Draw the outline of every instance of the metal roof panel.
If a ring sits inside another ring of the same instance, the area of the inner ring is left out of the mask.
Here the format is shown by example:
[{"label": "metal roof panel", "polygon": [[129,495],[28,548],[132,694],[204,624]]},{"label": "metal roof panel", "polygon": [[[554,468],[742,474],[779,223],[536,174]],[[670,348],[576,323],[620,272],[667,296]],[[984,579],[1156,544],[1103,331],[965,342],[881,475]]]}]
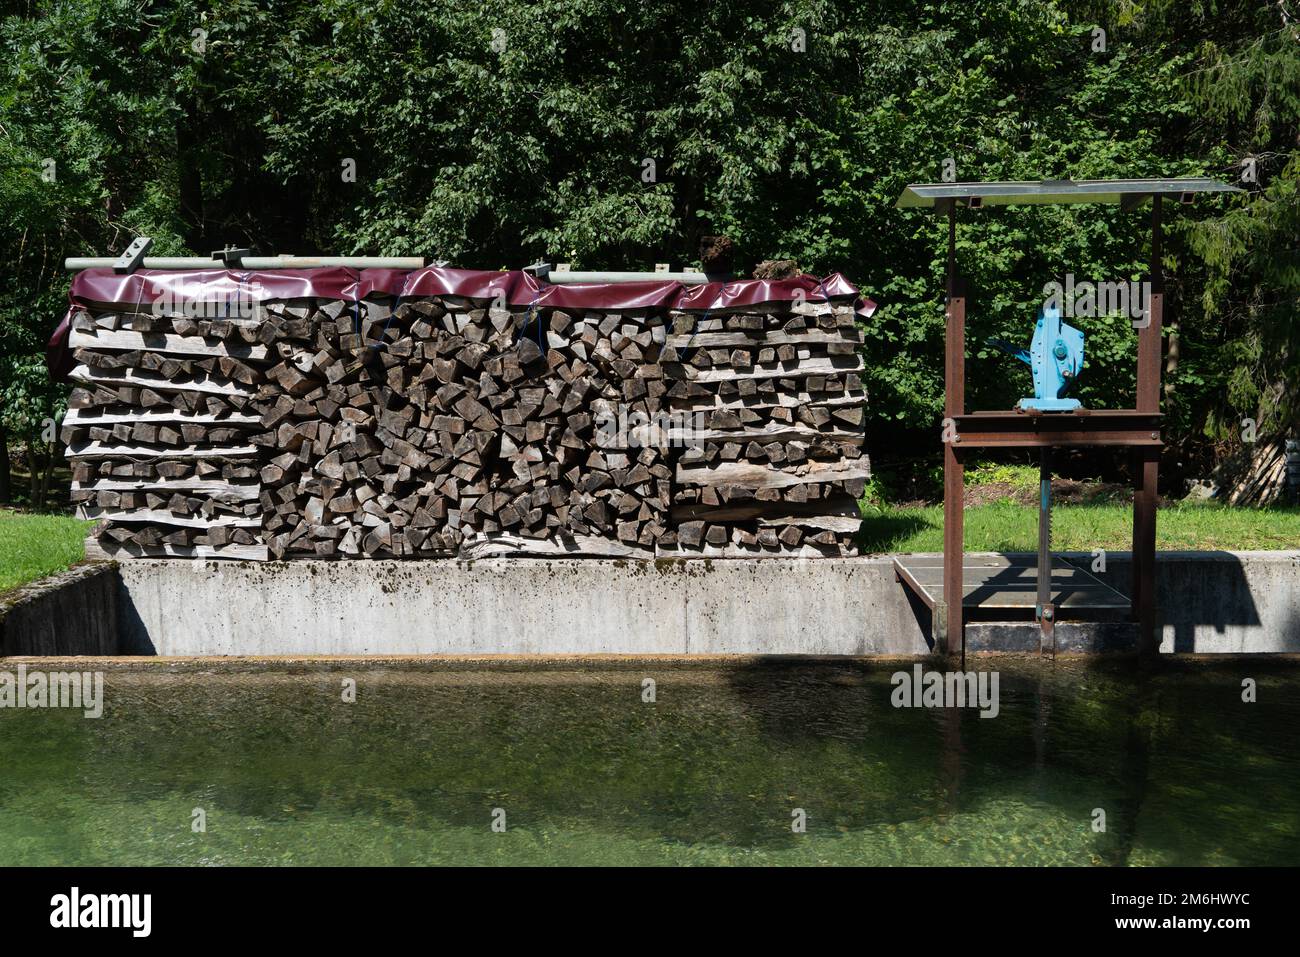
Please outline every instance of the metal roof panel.
[{"label": "metal roof panel", "polygon": [[910,184],[903,192],[896,204],[897,208],[934,208],[948,199],[969,207],[973,198],[980,205],[1106,203],[1113,204],[1152,195],[1178,195],[1212,192],[1241,192],[1241,188],[1206,177],[1098,180],[1056,180],[1000,182]]}]

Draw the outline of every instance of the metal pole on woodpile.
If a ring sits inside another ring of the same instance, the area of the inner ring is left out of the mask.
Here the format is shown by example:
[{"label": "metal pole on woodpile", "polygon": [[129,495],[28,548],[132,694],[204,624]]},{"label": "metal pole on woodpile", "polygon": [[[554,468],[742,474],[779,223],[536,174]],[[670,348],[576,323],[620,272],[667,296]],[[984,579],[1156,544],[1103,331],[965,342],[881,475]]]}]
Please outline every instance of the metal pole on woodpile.
[{"label": "metal pole on woodpile", "polygon": [[[217,269],[236,267],[249,270],[286,269],[303,269],[327,267],[362,268],[380,268],[413,270],[423,268],[428,261],[421,257],[382,257],[374,256],[317,257],[286,255],[278,256],[240,257],[237,262],[208,257],[144,257],[138,261],[138,268],[168,270]],[[113,268],[121,262],[119,257],[70,257],[65,259],[64,268],[70,271],[98,268]]]},{"label": "metal pole on woodpile", "polygon": [[[1155,617],[1155,566],[1156,510],[1159,446],[1141,448],[1134,456],[1135,486],[1132,556],[1132,612],[1139,625],[1138,647],[1141,655],[1157,654],[1159,647]],[[1150,292],[1146,325],[1140,328],[1138,346],[1136,407],[1139,412],[1158,413],[1161,384],[1161,361],[1163,304],[1162,228],[1162,197],[1157,193],[1152,196],[1151,233]]]},{"label": "metal pole on woodpile", "polygon": [[959,439],[953,419],[964,412],[964,379],[965,293],[964,284],[956,275],[955,252],[955,202],[951,201],[948,207],[948,244],[946,298],[945,371],[945,416],[949,421],[944,422],[944,620],[943,633],[946,654],[961,653],[964,667],[963,588],[964,536],[964,467],[957,449]]},{"label": "metal pole on woodpile", "polygon": [[645,282],[676,282],[686,285],[696,285],[716,281],[726,281],[731,276],[711,276],[702,272],[685,271],[680,272],[602,271],[561,271],[551,270],[545,274],[546,282],[557,285],[620,283]]}]

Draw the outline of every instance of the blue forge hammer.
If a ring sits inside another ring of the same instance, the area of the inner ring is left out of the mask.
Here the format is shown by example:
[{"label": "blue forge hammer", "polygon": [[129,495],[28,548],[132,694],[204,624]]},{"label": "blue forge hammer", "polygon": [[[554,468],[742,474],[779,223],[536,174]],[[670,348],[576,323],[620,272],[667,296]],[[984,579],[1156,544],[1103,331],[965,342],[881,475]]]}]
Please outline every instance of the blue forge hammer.
[{"label": "blue forge hammer", "polygon": [[1083,364],[1085,333],[1062,322],[1059,305],[1049,304],[1040,308],[1030,349],[1018,348],[1003,340],[989,339],[987,343],[1007,353],[1031,366],[1034,388],[1034,397],[1021,399],[1018,406],[1021,411],[1056,412],[1077,410],[1081,404],[1077,399],[1062,397],[1070,390]]}]

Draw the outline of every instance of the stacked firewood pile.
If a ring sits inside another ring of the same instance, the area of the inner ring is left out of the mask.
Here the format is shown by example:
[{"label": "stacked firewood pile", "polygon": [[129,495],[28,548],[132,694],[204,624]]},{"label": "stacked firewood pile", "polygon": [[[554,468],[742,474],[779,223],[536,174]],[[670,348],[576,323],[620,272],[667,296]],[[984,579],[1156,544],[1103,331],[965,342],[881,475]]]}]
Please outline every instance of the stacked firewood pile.
[{"label": "stacked firewood pile", "polygon": [[1216,477],[1227,490],[1227,501],[1233,505],[1263,506],[1284,503],[1293,495],[1297,484],[1298,458],[1293,443],[1283,438],[1273,438],[1250,445],[1237,455],[1223,463],[1218,469]]},{"label": "stacked firewood pile", "polygon": [[97,544],[109,556],[173,555],[195,557],[265,558],[258,478],[258,450],[250,441],[260,422],[250,408],[271,352],[254,320],[158,315],[141,312],[77,313],[68,341],[78,364],[71,374],[75,384],[61,433],[72,468],[72,498],[82,517],[100,520]]},{"label": "stacked firewood pile", "polygon": [[850,304],[772,303],[765,308],[712,314],[674,313],[663,366],[672,383],[668,393],[672,407],[704,418],[703,427],[692,430],[693,442],[678,458],[671,515],[681,553],[745,556],[777,553],[838,556],[855,554],[854,540],[860,525],[857,501],[871,472],[863,448],[865,394],[860,376],[863,367],[857,352],[861,338]]},{"label": "stacked firewood pile", "polygon": [[616,426],[636,412],[652,413],[665,389],[656,359],[665,335],[661,317],[502,308],[462,298],[443,297],[404,302],[392,311],[387,304],[332,302],[283,326],[275,341],[283,361],[271,368],[255,406],[267,431],[253,439],[270,457],[260,471],[267,546],[273,556],[386,557],[580,551],[590,554],[652,553],[653,546],[667,531],[670,471],[659,448],[632,448]]},{"label": "stacked firewood pile", "polygon": [[73,499],[84,517],[99,519],[98,546],[106,555],[259,558],[394,558],[514,554],[671,555],[851,555],[858,523],[856,503],[869,472],[862,448],[864,394],[854,312],[848,304],[775,303],[717,312],[587,310],[503,305],[503,301],[440,295],[400,299],[290,299],[258,303],[247,318],[196,318],[191,314],[105,309],[77,313],[69,339],[78,364],[63,435],[73,467]]}]

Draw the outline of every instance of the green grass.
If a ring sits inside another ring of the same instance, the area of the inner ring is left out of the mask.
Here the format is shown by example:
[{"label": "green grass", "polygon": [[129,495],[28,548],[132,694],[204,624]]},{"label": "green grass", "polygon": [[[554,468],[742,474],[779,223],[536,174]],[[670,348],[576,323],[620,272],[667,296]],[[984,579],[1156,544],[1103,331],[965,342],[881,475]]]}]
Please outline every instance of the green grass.
[{"label": "green grass", "polygon": [[0,509],[0,594],[23,584],[67,568],[84,559],[84,540],[91,523],[62,515],[26,514]]},{"label": "green grass", "polygon": [[[1164,550],[1284,550],[1300,547],[1300,507],[1240,508],[1221,505],[1181,503],[1158,511],[1157,548]],[[0,509],[0,593],[69,567],[85,558],[83,543],[90,524],[69,516],[19,513]],[[942,505],[908,508],[862,504],[864,518],[861,546],[866,553],[942,551]],[[1057,551],[1126,550],[1131,546],[1132,507],[1118,504],[1061,505],[1053,507],[1053,549]],[[969,551],[1035,551],[1037,547],[1037,509],[1008,501],[966,508],[965,543]]]},{"label": "green grass", "polygon": [[1039,470],[1037,466],[1014,464],[984,463],[967,468],[964,475],[967,486],[975,486],[987,484],[1005,484],[1015,489],[1031,491],[1037,489],[1039,482]]},{"label": "green grass", "polygon": [[[1220,505],[1182,503],[1159,510],[1157,521],[1157,547],[1162,550],[1218,549],[1231,550],[1284,550],[1300,547],[1300,507],[1243,508]],[[943,506],[901,508],[863,504],[862,548],[867,552],[933,552],[942,551]],[[1127,550],[1131,545],[1132,506],[1106,504],[1064,505],[1054,506],[1052,548],[1057,551],[1090,551],[1096,548]],[[999,502],[965,509],[965,546],[969,551],[1037,551],[1037,508],[1007,502]]]}]

